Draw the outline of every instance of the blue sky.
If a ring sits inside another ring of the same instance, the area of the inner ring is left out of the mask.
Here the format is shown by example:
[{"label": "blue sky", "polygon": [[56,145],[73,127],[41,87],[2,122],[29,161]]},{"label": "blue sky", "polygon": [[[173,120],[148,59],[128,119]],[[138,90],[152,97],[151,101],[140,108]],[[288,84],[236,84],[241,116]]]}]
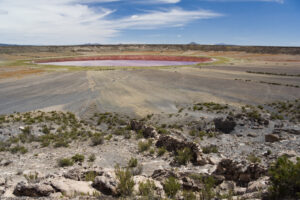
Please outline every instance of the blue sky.
[{"label": "blue sky", "polygon": [[215,44],[220,43],[246,45],[296,46],[300,46],[300,0],[147,0],[30,0],[0,0],[0,43],[46,45],[64,45],[90,43],[112,44],[129,43],[183,44],[194,42],[201,44]]}]

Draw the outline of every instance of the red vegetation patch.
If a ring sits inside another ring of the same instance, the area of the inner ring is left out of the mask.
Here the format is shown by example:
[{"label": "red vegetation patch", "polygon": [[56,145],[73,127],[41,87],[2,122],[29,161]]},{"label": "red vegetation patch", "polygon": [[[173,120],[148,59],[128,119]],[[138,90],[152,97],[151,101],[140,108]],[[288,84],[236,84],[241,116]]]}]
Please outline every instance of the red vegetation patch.
[{"label": "red vegetation patch", "polygon": [[118,56],[99,56],[87,57],[67,58],[62,58],[48,59],[36,61],[36,63],[58,62],[71,61],[80,61],[99,60],[143,60],[162,61],[177,61],[196,62],[209,62],[213,60],[211,58],[203,57],[197,57],[177,56],[169,56],[149,55],[120,55]]}]

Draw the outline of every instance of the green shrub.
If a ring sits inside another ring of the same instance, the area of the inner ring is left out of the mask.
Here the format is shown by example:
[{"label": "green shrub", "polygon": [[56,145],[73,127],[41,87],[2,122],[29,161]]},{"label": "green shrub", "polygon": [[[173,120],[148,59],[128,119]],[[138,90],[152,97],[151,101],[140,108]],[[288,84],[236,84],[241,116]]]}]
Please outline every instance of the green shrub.
[{"label": "green shrub", "polygon": [[75,163],[74,162],[72,159],[66,158],[62,158],[58,160],[58,166],[60,167],[64,167],[71,166]]},{"label": "green shrub", "polygon": [[127,167],[127,169],[122,169],[117,165],[115,168],[115,173],[117,178],[119,182],[117,188],[121,195],[124,196],[129,196],[131,195],[133,191],[134,183],[132,176],[132,175]]},{"label": "green shrub", "polygon": [[30,134],[31,132],[31,127],[29,126],[27,126],[21,131],[25,134]]},{"label": "green shrub", "polygon": [[92,183],[95,179],[97,175],[98,174],[94,171],[89,171],[91,172],[87,172],[85,175],[85,181],[92,181]]},{"label": "green shrub", "polygon": [[177,179],[173,177],[169,177],[164,183],[163,187],[166,194],[169,198],[171,198],[175,197],[175,196],[180,189],[181,186]]},{"label": "green shrub", "polygon": [[270,177],[271,185],[269,189],[271,198],[274,199],[281,199],[290,198],[295,199],[300,198],[300,158],[297,158],[297,163],[295,164],[289,160],[286,156],[282,156],[284,157],[279,157],[275,163],[270,167],[269,172]]},{"label": "green shrub", "polygon": [[204,154],[214,153],[218,153],[218,149],[216,145],[212,145],[204,147],[203,146],[202,150]]},{"label": "green shrub", "polygon": [[260,163],[261,161],[261,159],[253,154],[249,154],[251,155],[248,155],[247,160],[251,162],[252,163]]},{"label": "green shrub", "polygon": [[186,147],[186,148],[177,151],[177,155],[175,156],[175,160],[178,164],[182,165],[186,165],[192,158],[192,153],[190,148]]},{"label": "green shrub", "polygon": [[188,191],[184,190],[183,193],[183,199],[188,200],[196,200],[197,199],[195,194],[191,191]]},{"label": "green shrub", "polygon": [[165,135],[169,134],[168,130],[164,128],[158,128],[157,131],[159,134]]},{"label": "green shrub", "polygon": [[162,148],[158,148],[157,155],[159,156],[163,156],[165,154],[166,150],[166,148],[164,147],[160,147]]},{"label": "green shrub", "polygon": [[210,176],[206,178],[202,181],[204,185],[204,187],[201,191],[201,195],[202,199],[213,199],[215,196],[216,195],[213,189],[215,185],[215,179],[211,176]]},{"label": "green shrub", "polygon": [[91,138],[92,144],[93,146],[97,146],[98,145],[103,144],[104,140],[103,135],[101,133],[98,133],[94,134],[95,135]]},{"label": "green shrub", "polygon": [[17,145],[19,146],[17,146],[10,148],[10,152],[14,154],[17,153],[19,153],[24,154],[28,152],[28,150],[23,146]]},{"label": "green shrub", "polygon": [[65,140],[59,140],[61,141],[57,141],[54,145],[55,148],[65,147],[69,147],[69,142]]},{"label": "green shrub", "polygon": [[143,142],[142,141],[138,143],[138,148],[139,152],[143,152],[147,150],[149,150],[150,146],[152,145],[152,141],[151,140],[147,140],[149,141]]},{"label": "green shrub", "polygon": [[42,131],[44,134],[49,134],[50,133],[50,129],[45,125],[44,124]]},{"label": "green shrub", "polygon": [[88,162],[93,162],[97,159],[96,158],[95,154],[91,154],[88,158]]},{"label": "green shrub", "polygon": [[83,162],[85,157],[84,156],[84,155],[79,154],[75,154],[71,159],[75,162],[83,163],[81,162]]},{"label": "green shrub", "polygon": [[137,159],[133,158],[131,158],[128,163],[128,167],[132,168],[137,167],[138,163]]},{"label": "green shrub", "polygon": [[276,113],[272,113],[270,118],[273,120],[284,120],[284,117],[281,115]]},{"label": "green shrub", "polygon": [[139,195],[149,197],[155,195],[153,194],[156,187],[154,183],[154,181],[146,180],[148,181],[139,183]]}]

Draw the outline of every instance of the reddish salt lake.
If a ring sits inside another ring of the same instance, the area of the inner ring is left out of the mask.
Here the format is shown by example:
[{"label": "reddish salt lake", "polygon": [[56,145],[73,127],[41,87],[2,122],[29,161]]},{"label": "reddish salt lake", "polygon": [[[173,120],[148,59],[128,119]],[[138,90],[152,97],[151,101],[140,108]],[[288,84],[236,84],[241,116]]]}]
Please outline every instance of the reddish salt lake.
[{"label": "reddish salt lake", "polygon": [[69,61],[49,62],[44,62],[39,64],[49,65],[70,66],[80,66],[84,67],[103,66],[136,66],[140,67],[161,66],[172,66],[189,65],[193,65],[198,63],[200,62],[186,61],[170,61],[150,60],[87,60],[83,61]]}]

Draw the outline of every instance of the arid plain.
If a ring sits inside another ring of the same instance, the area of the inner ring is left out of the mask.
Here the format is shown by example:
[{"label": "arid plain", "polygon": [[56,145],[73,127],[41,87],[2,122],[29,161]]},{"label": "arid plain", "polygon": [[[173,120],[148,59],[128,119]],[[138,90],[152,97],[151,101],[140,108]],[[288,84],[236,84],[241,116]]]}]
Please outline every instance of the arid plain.
[{"label": "arid plain", "polygon": [[[155,199],[202,200],[222,199],[227,200],[254,199],[274,200],[281,199],[297,199],[299,194],[300,160],[300,48],[179,45],[127,45],[101,46],[92,46],[43,47],[25,46],[0,47],[0,199],[30,199],[34,198],[47,199],[134,199],[151,200]],[[154,56],[165,58],[169,56],[188,56],[191,60],[202,59],[213,61],[186,66],[110,67],[55,66],[36,63],[43,61],[63,59],[68,60],[104,56]]]},{"label": "arid plain", "polygon": [[[94,50],[95,47],[86,47],[75,47],[56,53],[54,49],[30,52],[19,50],[0,54],[1,63],[0,68],[0,113],[4,114],[37,110],[68,110],[81,115],[94,108],[101,112],[114,111],[140,115],[162,112],[177,112],[177,106],[199,102],[206,102],[210,101],[235,105],[250,104],[256,105],[278,100],[288,100],[300,97],[300,81],[299,76],[282,76],[255,73],[257,72],[279,74],[300,75],[300,55],[250,53],[235,51],[211,51],[164,49],[151,51],[145,47],[131,51],[126,49],[116,50]],[[30,60],[71,56],[94,56],[97,55],[165,55],[188,56],[208,56],[216,59],[214,63],[182,67],[127,68],[87,68],[55,67],[29,64],[21,60]]]}]

